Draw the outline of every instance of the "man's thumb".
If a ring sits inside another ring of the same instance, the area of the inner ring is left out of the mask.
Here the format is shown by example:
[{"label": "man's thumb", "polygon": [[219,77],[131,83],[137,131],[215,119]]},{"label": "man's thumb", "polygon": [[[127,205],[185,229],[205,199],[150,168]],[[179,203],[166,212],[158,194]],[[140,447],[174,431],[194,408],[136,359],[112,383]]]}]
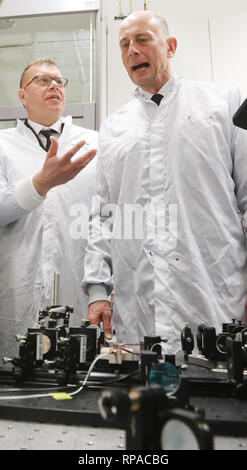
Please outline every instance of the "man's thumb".
[{"label": "man's thumb", "polygon": [[47,158],[50,158],[56,156],[58,151],[58,143],[55,137],[53,136],[51,136],[51,143],[50,148],[47,154]]}]

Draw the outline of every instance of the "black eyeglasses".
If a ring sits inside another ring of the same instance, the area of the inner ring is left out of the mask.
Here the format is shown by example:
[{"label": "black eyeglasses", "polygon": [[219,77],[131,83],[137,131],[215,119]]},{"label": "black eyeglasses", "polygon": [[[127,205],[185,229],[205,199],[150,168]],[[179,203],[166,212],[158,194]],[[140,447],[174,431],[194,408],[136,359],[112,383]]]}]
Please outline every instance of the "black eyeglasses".
[{"label": "black eyeglasses", "polygon": [[55,81],[60,88],[66,87],[68,83],[68,79],[62,78],[64,77],[60,77],[45,75],[37,75],[31,79],[23,88],[24,89],[30,84],[33,82],[39,86],[43,87],[47,87],[50,86],[51,82],[54,81]]}]

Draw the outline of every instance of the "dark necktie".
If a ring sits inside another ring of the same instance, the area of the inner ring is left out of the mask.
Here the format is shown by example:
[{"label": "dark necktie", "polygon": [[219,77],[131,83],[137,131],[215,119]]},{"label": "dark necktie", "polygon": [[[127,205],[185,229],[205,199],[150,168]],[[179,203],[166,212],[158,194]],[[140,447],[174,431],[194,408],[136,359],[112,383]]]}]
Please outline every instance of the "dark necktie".
[{"label": "dark necktie", "polygon": [[159,106],[160,103],[164,96],[160,94],[154,94],[151,98],[152,102],[153,101]]},{"label": "dark necktie", "polygon": [[46,146],[45,149],[47,152],[49,149],[51,144],[51,140],[50,137],[58,132],[54,131],[56,130],[50,129],[46,129],[48,130],[41,130],[40,133],[41,134],[45,136],[47,140]]}]

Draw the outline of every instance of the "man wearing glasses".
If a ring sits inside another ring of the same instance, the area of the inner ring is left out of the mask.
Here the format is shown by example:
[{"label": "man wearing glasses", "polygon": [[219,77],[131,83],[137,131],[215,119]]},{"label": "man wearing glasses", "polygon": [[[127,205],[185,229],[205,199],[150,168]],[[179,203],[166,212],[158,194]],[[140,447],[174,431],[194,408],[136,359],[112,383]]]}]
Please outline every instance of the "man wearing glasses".
[{"label": "man wearing glasses", "polygon": [[[56,284],[58,304],[73,305],[75,310],[71,322],[79,325],[79,321],[87,311],[87,300],[80,289],[84,253],[87,237],[87,218],[83,219],[83,215],[89,213],[92,197],[94,193],[95,161],[91,161],[96,154],[97,140],[97,132],[73,125],[71,117],[62,117],[66,98],[65,88],[68,80],[63,78],[55,63],[50,59],[40,59],[27,66],[21,76],[19,98],[27,112],[27,119],[23,122],[18,120],[17,127],[0,131],[0,318],[0,356],[14,355],[18,352],[15,335],[26,333],[27,328],[37,324],[37,314],[39,309],[53,303],[54,297],[54,279],[59,280]],[[76,216],[80,216],[81,229],[74,233],[71,227]]]}]

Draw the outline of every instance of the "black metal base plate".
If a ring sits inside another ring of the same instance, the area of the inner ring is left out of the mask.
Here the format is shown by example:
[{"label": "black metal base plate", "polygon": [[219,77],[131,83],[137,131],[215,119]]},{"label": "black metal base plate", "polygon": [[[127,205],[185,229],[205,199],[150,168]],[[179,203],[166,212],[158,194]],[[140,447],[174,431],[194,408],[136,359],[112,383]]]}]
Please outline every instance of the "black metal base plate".
[{"label": "black metal base plate", "polygon": [[[43,375],[37,371],[35,377],[30,381],[17,385],[14,381],[10,371],[0,367],[0,417],[7,419],[74,425],[79,425],[101,427],[113,427],[101,418],[98,406],[98,398],[105,387],[103,379],[101,386],[95,386],[89,383],[89,387],[74,395],[72,399],[58,400],[53,396],[11,400],[3,397],[30,393],[29,389],[32,387],[32,394],[56,393],[61,391],[52,377]],[[204,410],[205,418],[215,435],[240,436],[247,436],[247,395],[245,388],[239,396],[236,392],[236,386],[225,380],[215,380],[210,370],[201,367],[189,365],[187,370],[182,372],[182,376],[189,382],[189,401],[191,406]],[[131,380],[127,383],[114,384],[128,389],[139,385],[136,379]],[[76,391],[76,387],[68,389],[67,393]],[[115,428],[121,428],[120,423],[114,423]],[[18,388],[18,392],[14,391],[10,393],[9,389],[14,390]],[[49,391],[52,386],[55,391]]]}]

